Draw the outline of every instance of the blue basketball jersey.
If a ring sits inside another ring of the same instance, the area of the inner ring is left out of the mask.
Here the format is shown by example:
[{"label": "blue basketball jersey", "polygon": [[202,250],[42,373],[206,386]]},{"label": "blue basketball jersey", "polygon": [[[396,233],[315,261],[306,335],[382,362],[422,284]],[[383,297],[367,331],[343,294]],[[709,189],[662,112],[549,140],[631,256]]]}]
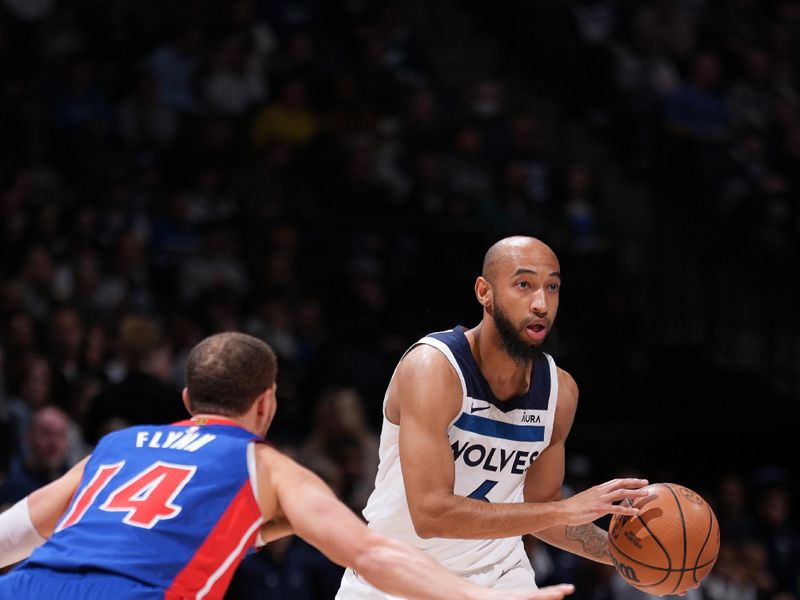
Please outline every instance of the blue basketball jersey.
[{"label": "blue basketball jersey", "polygon": [[165,598],[221,598],[235,569],[246,553],[254,547],[263,519],[256,498],[254,442],[262,439],[224,418],[181,422],[165,426],[137,426],[111,433],[100,441],[87,464],[78,490],[50,540],[36,550],[18,570],[22,570],[111,575],[130,581],[132,586],[154,589]]}]

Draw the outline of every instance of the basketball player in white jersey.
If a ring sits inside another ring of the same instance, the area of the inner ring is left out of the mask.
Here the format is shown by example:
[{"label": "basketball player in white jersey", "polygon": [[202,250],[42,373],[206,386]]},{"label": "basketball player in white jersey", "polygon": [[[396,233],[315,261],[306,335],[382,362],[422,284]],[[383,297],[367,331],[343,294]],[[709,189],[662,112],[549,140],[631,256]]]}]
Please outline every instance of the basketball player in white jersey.
[{"label": "basketball player in white jersey", "polygon": [[[483,310],[483,320],[470,330],[460,327],[428,335],[413,345],[402,357],[389,384],[384,401],[379,468],[375,488],[363,513],[372,529],[420,548],[453,572],[481,585],[508,590],[535,589],[534,573],[523,547],[522,536],[529,533],[559,548],[610,566],[607,533],[592,522],[606,514],[635,515],[637,510],[620,501],[646,497],[646,480],[630,478],[609,481],[565,499],[562,494],[565,466],[565,442],[577,410],[578,390],[575,380],[540,349],[557,313],[561,280],[559,262],[551,249],[538,239],[518,236],[500,240],[488,250],[474,290]],[[346,570],[336,600],[387,599],[352,569]]]}]

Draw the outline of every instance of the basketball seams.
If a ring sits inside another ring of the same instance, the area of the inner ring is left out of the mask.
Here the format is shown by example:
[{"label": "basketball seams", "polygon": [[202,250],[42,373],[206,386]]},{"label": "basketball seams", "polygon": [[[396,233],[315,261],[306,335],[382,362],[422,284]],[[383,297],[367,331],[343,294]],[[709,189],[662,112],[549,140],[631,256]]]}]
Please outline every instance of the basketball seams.
[{"label": "basketball seams", "polygon": [[[615,548],[620,555],[628,559],[632,562],[650,568],[650,566],[630,556],[623,551],[609,538],[609,543],[610,541],[612,547]],[[659,580],[649,584],[641,584],[637,582],[636,587],[644,587],[644,585],[651,586],[658,585],[664,582],[672,573],[672,569],[656,569],[659,570],[665,570],[666,572],[663,578]]]},{"label": "basketball seams", "polygon": [[670,594],[674,594],[678,590],[686,568],[687,542],[686,521],[683,508],[676,492],[671,484],[660,484],[668,489],[674,500],[677,506],[681,524],[683,544],[683,554],[681,562],[680,576],[675,586]]},{"label": "basketball seams", "polygon": [[[697,575],[697,569],[701,568],[698,564],[705,548],[711,536],[714,526],[714,515],[709,505],[705,505],[708,513],[709,519],[708,531],[705,538],[698,552],[693,571],[692,576],[694,582],[698,584]],[[717,556],[715,555],[711,561],[702,566],[704,567],[716,561]]]},{"label": "basketball seams", "polygon": [[702,564],[697,564],[695,567],[679,569],[681,568],[664,567],[660,567],[647,563],[628,554],[623,550],[609,538],[609,543],[617,551],[619,555],[638,565],[643,566],[655,571],[663,571],[669,573],[675,573],[692,571],[704,568],[715,562],[717,558],[716,556],[712,559]]},{"label": "basketball seams", "polygon": [[[646,520],[643,519],[641,513],[640,515],[636,515],[632,518],[639,520],[643,526],[665,555],[667,561],[667,565],[666,569],[672,572],[672,559],[664,544],[661,541],[655,534],[648,524]],[[653,484],[656,485],[662,485],[660,484]]]}]

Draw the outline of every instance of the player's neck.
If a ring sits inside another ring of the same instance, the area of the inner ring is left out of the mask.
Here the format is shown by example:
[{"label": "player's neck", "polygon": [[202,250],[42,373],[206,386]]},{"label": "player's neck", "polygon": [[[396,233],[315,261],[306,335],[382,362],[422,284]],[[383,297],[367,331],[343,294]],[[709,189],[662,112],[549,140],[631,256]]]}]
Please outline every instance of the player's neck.
[{"label": "player's neck", "polygon": [[263,437],[265,436],[264,428],[259,426],[258,421],[253,418],[252,415],[246,414],[240,417],[235,417],[211,414],[202,414],[193,415],[190,420],[198,425],[217,424],[221,424],[234,425],[242,428],[250,432]]},{"label": "player's neck", "polygon": [[465,333],[468,340],[477,365],[490,387],[496,398],[503,400],[518,397],[529,390],[531,373],[531,361],[520,362],[513,359],[502,347],[497,330],[489,329],[482,323]]},{"label": "player's neck", "polygon": [[246,428],[245,424],[238,418],[216,414],[206,413],[192,415],[190,420],[199,424],[217,423],[222,424],[231,424]]}]

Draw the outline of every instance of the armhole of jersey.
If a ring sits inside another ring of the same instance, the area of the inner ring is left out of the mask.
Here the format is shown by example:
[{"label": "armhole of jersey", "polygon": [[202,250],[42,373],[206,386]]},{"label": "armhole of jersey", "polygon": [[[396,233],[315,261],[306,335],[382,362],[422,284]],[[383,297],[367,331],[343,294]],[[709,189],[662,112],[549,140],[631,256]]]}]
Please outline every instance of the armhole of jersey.
[{"label": "armhole of jersey", "polygon": [[[248,474],[251,487],[256,503],[260,508],[256,462],[255,454],[257,441],[252,439],[247,445],[246,454],[246,458]],[[261,529],[259,528],[254,544],[256,548],[262,547],[266,543],[261,534]]]},{"label": "armhole of jersey", "polygon": [[[455,357],[450,348],[441,341],[431,337],[424,337],[416,342],[406,350],[395,368],[384,396],[383,407],[382,406],[383,419],[396,427],[397,425],[388,420],[386,416],[386,409],[390,387],[400,363],[411,350],[420,345],[428,345],[433,347],[440,351],[446,357],[458,376],[461,385],[462,397],[462,405],[464,399],[467,395],[466,381]],[[450,427],[459,418],[461,410],[450,423]]]},{"label": "armhole of jersey", "polygon": [[545,354],[548,362],[550,375],[550,394],[548,400],[548,413],[549,425],[546,429],[546,445],[550,444],[557,408],[559,384],[558,383],[558,370],[554,360],[549,354]]}]

